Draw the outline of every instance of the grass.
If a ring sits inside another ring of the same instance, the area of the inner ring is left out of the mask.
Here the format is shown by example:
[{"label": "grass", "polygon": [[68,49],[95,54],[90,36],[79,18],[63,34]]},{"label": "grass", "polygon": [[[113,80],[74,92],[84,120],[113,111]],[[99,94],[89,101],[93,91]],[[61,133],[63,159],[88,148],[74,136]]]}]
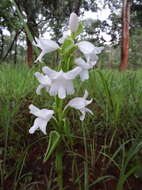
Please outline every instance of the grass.
[{"label": "grass", "polygon": [[[64,189],[70,190],[74,189],[78,190],[97,189],[115,189],[119,190],[124,189],[139,189],[141,182],[142,184],[141,173],[142,123],[142,71],[129,71],[122,73],[117,71],[103,70],[95,70],[90,72],[90,79],[81,86],[79,81],[76,81],[76,96],[84,94],[84,89],[88,90],[90,95],[93,99],[93,103],[90,105],[90,109],[94,112],[94,116],[87,116],[83,125],[81,126],[78,112],[71,110],[68,115],[70,122],[67,126],[65,136],[66,143],[62,144],[63,162],[62,172],[64,177]],[[46,163],[43,163],[43,157],[47,147],[49,136],[43,136],[39,131],[33,135],[29,135],[28,131],[33,122],[33,118],[29,113],[28,106],[32,103],[40,107],[50,107],[54,100],[53,98],[49,98],[48,94],[44,92],[42,96],[36,96],[35,91],[38,84],[34,76],[34,72],[40,69],[34,66],[30,71],[25,65],[5,65],[0,65],[0,157],[1,189],[7,190],[8,189],[21,190],[26,189],[30,190],[47,189],[58,189],[57,184],[57,178],[54,166],[57,161],[54,154]],[[47,134],[51,131],[52,124],[48,123]],[[67,143],[72,141],[72,147]]]}]

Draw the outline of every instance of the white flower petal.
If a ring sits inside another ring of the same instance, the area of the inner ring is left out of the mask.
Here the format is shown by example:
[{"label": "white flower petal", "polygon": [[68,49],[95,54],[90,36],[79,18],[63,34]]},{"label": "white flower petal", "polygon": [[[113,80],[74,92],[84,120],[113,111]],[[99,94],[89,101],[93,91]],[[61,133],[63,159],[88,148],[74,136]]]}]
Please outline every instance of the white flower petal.
[{"label": "white flower petal", "polygon": [[93,114],[93,113],[90,109],[86,108],[85,107],[85,112],[87,112],[91,114],[92,116]]},{"label": "white flower petal", "polygon": [[85,54],[85,59],[86,57],[87,63],[91,64],[89,63],[92,63],[94,66],[96,64],[98,60],[98,56],[96,55],[94,51],[93,52],[89,54]]},{"label": "white flower petal", "polygon": [[76,58],[75,61],[76,64],[79,65],[83,65],[87,63],[80,57],[81,58]]},{"label": "white flower petal", "polygon": [[34,114],[40,110],[39,108],[38,108],[32,104],[29,105],[30,113],[34,115]]},{"label": "white flower petal", "polygon": [[83,54],[89,54],[93,52],[95,47],[93,44],[87,41],[82,41],[77,44],[80,50]]},{"label": "white flower petal", "polygon": [[46,66],[42,68],[42,71],[50,77],[48,78],[52,78],[50,79],[55,78],[58,76],[58,72],[54,71],[55,70],[51,69],[47,66]]},{"label": "white flower petal", "polygon": [[49,121],[45,120],[39,118],[39,128],[46,136],[47,132],[46,134],[46,127],[48,122]]},{"label": "white flower petal", "polygon": [[86,106],[92,103],[93,99],[89,99],[91,100],[85,100],[85,106]]},{"label": "white flower petal", "polygon": [[80,67],[87,70],[91,68],[92,67],[81,58],[77,58],[76,60],[75,58],[75,63]]},{"label": "white flower petal", "polygon": [[41,38],[42,37],[39,37],[39,41],[38,42],[40,46],[41,49],[46,51],[46,53],[48,53],[56,50],[60,47],[59,46],[55,41]]},{"label": "white flower petal", "polygon": [[73,79],[80,73],[81,69],[80,67],[77,67],[73,69],[72,70],[65,73],[64,72],[64,77],[67,79],[72,80]]},{"label": "white flower petal", "polygon": [[42,50],[40,54],[36,60],[35,62],[39,61],[42,62],[42,57],[47,53],[57,50],[59,47],[59,46],[55,41],[51,40],[44,39],[40,37],[38,38],[40,39],[36,38],[35,37],[35,42],[34,40],[32,44],[38,47]]},{"label": "white flower petal", "polygon": [[51,119],[51,118],[54,113],[54,111],[52,110],[45,109],[41,109],[41,110],[34,114],[36,116],[44,120],[48,120],[47,121]]},{"label": "white flower petal", "polygon": [[80,73],[81,82],[82,81],[90,79],[89,78],[89,74],[88,70],[82,70]]},{"label": "white flower petal", "polygon": [[39,119],[37,117],[34,121],[34,125],[29,129],[29,133],[32,134],[39,128]]},{"label": "white flower petal", "polygon": [[49,77],[46,75],[41,74],[43,73],[36,72],[35,75],[38,80],[41,84],[50,86],[51,85],[51,81]]},{"label": "white flower petal", "polygon": [[79,109],[79,110],[84,107],[85,107],[84,100],[82,97],[75,97],[77,98],[73,98],[73,99],[69,101],[67,108],[69,106],[75,108],[75,109]]},{"label": "white flower petal", "polygon": [[46,53],[45,49],[44,51],[43,49],[40,54],[34,62],[35,62],[35,63],[39,61],[40,62],[42,62],[42,58]]},{"label": "white flower petal", "polygon": [[49,94],[52,96],[56,96],[58,93],[58,88],[59,88],[58,84],[54,83],[53,83],[50,88],[49,90]]},{"label": "white flower petal", "polygon": [[88,95],[88,91],[86,89],[83,97],[85,99],[87,99]]},{"label": "white flower petal", "polygon": [[79,23],[78,18],[78,17],[74,12],[72,13],[71,14],[69,20],[69,27],[71,31],[72,32],[76,32],[78,28]]},{"label": "white flower petal", "polygon": [[34,125],[29,129],[29,133],[32,134],[38,129],[40,129],[45,135],[46,133],[46,128],[48,121],[46,120],[44,120],[40,118],[36,118],[34,122]]},{"label": "white flower petal", "polygon": [[101,52],[104,48],[105,47],[95,47],[95,52],[96,54],[100,54]]},{"label": "white flower petal", "polygon": [[50,86],[46,86],[45,89],[48,93],[49,92]]},{"label": "white flower petal", "polygon": [[37,88],[36,90],[36,94],[39,95],[41,95],[41,89],[46,87],[45,86],[45,85],[40,84]]},{"label": "white flower petal", "polygon": [[85,114],[86,114],[85,110],[81,110],[79,111],[83,114],[80,116],[80,120],[83,121],[85,118]]},{"label": "white flower petal", "polygon": [[66,92],[64,88],[62,87],[61,86],[58,90],[58,94],[59,98],[64,99],[66,96]]},{"label": "white flower petal", "polygon": [[68,81],[68,85],[66,86],[67,94],[71,95],[74,94],[75,91],[74,90],[73,83]]}]

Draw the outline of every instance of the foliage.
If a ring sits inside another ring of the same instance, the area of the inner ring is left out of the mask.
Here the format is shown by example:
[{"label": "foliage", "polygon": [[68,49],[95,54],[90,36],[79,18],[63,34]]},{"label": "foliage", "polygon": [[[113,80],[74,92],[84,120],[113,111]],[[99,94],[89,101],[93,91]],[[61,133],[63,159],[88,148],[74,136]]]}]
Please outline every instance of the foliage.
[{"label": "foliage", "polygon": [[[93,118],[88,118],[85,123],[85,133],[87,140],[87,147],[88,155],[87,159],[89,166],[89,177],[88,181],[90,189],[99,188],[109,188],[117,189],[113,184],[120,178],[121,182],[124,182],[125,187],[135,188],[137,184],[141,184],[141,152],[139,151],[141,141],[142,129],[141,131],[142,113],[142,91],[141,87],[142,83],[141,77],[142,71],[129,71],[124,73],[120,73],[116,71],[102,70],[95,70],[90,73],[90,78],[82,87],[77,81],[76,85],[77,93],[80,96],[86,87],[93,99],[93,105],[90,107],[95,113]],[[28,133],[29,126],[33,121],[33,117],[28,114],[28,105],[33,102],[40,107],[43,106],[50,106],[52,102],[46,93],[43,94],[44,98],[37,98],[34,91],[37,85],[33,73],[39,69],[35,67],[30,71],[24,64],[18,65],[9,65],[5,64],[0,66],[0,132],[1,136],[0,140],[1,146],[1,157],[2,159],[5,151],[5,164],[1,158],[1,185],[5,190],[10,188],[19,190],[26,189],[56,189],[56,180],[55,171],[53,165],[53,157],[47,164],[43,164],[41,160],[43,153],[46,149],[48,137],[42,137],[40,132],[31,137]],[[79,126],[78,117],[73,111],[70,115],[72,122],[72,132],[75,144],[71,147],[64,149],[65,156],[64,159],[64,168],[63,172],[66,177],[66,189],[74,188],[81,190],[83,186],[85,169],[84,164],[84,149],[82,132]],[[50,125],[47,131],[50,132]],[[136,170],[132,169],[137,166]]]}]

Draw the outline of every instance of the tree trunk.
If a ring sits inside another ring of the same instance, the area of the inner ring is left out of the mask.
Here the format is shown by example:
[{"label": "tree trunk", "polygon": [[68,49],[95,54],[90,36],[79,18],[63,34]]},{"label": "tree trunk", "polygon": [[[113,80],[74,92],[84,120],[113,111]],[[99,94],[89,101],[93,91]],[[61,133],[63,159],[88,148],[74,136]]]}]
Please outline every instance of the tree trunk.
[{"label": "tree trunk", "polygon": [[4,50],[4,37],[2,29],[0,29],[1,40],[1,44],[0,45],[1,45],[0,50],[0,59],[2,59]]},{"label": "tree trunk", "polygon": [[121,52],[121,62],[119,68],[120,71],[125,71],[127,69],[128,65],[128,58],[129,42],[129,33],[130,17],[130,10],[131,4],[130,0],[123,0],[122,16],[122,37]]},{"label": "tree trunk", "polygon": [[27,62],[26,60],[28,67],[32,67],[33,61],[33,49],[32,44],[28,37],[26,37],[27,47]]},{"label": "tree trunk", "polygon": [[17,31],[8,49],[5,55],[2,59],[4,61],[7,57],[8,55],[11,51],[15,42],[15,39],[16,41],[18,37],[21,31],[22,30],[18,31]]}]

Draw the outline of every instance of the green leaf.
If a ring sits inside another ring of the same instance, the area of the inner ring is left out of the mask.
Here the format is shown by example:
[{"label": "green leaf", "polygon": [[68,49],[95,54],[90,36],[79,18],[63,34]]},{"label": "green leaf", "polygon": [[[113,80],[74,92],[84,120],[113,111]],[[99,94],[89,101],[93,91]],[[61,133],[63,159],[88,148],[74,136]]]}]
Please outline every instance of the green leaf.
[{"label": "green leaf", "polygon": [[49,135],[49,141],[48,145],[44,158],[43,162],[46,162],[49,158],[56,148],[60,141],[60,134],[56,131],[51,131]]}]

